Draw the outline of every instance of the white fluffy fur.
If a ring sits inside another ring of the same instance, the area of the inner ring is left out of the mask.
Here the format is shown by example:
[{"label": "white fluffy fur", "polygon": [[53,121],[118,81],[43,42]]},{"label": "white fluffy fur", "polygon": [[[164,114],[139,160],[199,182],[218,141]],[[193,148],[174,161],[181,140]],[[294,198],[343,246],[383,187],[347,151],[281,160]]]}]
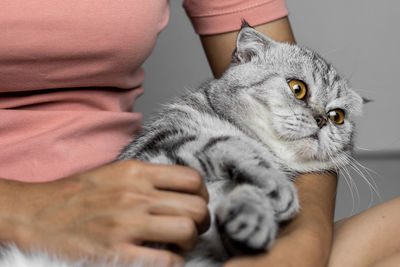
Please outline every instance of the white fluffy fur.
[{"label": "white fluffy fur", "polygon": [[0,263],[0,267],[162,267],[167,265],[160,262],[156,262],[147,264],[143,264],[139,259],[133,263],[128,264],[124,264],[118,263],[118,255],[112,261],[102,262],[94,262],[88,259],[83,258],[82,260],[74,262],[75,263],[68,262],[56,256],[52,256],[52,255],[44,251],[39,251],[39,250],[28,253],[23,252],[13,245],[9,245],[7,249],[1,250]]}]

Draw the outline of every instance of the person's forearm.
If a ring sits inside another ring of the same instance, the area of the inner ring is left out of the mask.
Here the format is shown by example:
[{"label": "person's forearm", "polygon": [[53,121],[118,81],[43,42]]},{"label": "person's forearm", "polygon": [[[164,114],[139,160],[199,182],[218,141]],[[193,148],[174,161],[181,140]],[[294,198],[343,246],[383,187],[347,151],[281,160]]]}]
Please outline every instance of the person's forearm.
[{"label": "person's forearm", "polygon": [[300,202],[300,212],[296,218],[286,227],[286,231],[291,231],[292,229],[296,229],[300,227],[314,231],[315,230],[325,230],[332,229],[334,212],[337,179],[336,174],[328,173],[307,173],[309,174],[304,174],[295,179],[295,183],[298,190],[298,194]]},{"label": "person's forearm", "polygon": [[335,202],[337,179],[336,174],[327,174],[329,173],[317,174],[310,173],[308,174],[304,174],[298,177],[295,182],[298,192],[300,203],[300,213],[282,229],[281,235],[291,234],[295,232],[301,232],[305,236],[311,240],[314,240],[314,244],[319,247],[320,257],[312,259],[321,262],[321,264],[325,264],[328,259],[331,246],[333,231],[333,222]]}]

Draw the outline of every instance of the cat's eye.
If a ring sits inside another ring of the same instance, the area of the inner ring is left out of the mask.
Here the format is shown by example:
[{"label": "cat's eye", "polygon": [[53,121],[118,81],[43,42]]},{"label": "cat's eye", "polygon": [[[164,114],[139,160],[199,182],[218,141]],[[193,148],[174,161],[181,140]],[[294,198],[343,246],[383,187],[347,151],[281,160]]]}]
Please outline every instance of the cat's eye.
[{"label": "cat's eye", "polygon": [[288,81],[288,84],[293,93],[297,99],[302,100],[306,96],[307,92],[307,88],[304,82],[303,82],[299,80],[293,80],[295,79]]},{"label": "cat's eye", "polygon": [[345,115],[343,110],[341,109],[335,109],[328,112],[328,116],[331,121],[337,124],[341,124],[345,121],[344,120]]}]

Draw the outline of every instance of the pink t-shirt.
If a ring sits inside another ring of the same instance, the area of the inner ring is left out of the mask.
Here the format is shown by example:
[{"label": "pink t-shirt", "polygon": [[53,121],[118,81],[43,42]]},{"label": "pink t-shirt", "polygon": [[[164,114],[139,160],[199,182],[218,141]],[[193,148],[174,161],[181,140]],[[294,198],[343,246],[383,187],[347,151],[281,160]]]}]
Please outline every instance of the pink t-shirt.
[{"label": "pink t-shirt", "polygon": [[[110,162],[141,128],[141,114],[131,112],[134,101],[143,91],[144,71],[140,68],[153,49],[159,32],[166,26],[169,16],[169,0],[41,0],[39,5],[37,1],[15,0],[1,0],[0,6],[0,177],[30,182],[38,182],[54,180]],[[254,26],[288,15],[283,0],[185,0],[183,4],[198,34],[215,34],[239,29],[242,17]]]}]

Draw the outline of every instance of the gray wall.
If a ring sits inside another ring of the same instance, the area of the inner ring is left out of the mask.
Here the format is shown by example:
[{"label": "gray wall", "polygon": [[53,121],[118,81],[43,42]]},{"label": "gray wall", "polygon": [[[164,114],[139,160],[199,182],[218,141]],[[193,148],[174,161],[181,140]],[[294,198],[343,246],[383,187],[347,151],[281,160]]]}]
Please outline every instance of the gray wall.
[{"label": "gray wall", "polygon": [[[354,201],[343,176],[340,180],[336,212],[336,219],[347,216],[400,194],[400,181],[398,173],[400,161],[400,110],[397,104],[400,100],[399,77],[400,79],[400,56],[397,51],[400,41],[400,36],[397,29],[400,24],[400,2],[392,0],[377,1],[369,0],[344,0],[328,1],[312,0],[306,1],[286,0],[290,12],[289,16],[297,42],[302,45],[312,48],[320,53],[337,67],[350,81],[353,87],[362,95],[373,100],[365,109],[363,117],[358,120],[357,157],[361,163],[371,169],[370,174],[364,174],[368,179],[376,182],[382,199],[378,198],[376,193],[371,194],[366,182],[355,172],[351,173],[359,192],[359,197],[354,196]],[[144,65],[146,73],[145,94],[136,102],[135,111],[143,112],[146,121],[151,112],[172,97],[181,93],[183,88],[197,85],[205,79],[212,76],[198,37],[195,33],[181,5],[181,1],[172,0],[170,23],[160,36],[152,55]]]}]

